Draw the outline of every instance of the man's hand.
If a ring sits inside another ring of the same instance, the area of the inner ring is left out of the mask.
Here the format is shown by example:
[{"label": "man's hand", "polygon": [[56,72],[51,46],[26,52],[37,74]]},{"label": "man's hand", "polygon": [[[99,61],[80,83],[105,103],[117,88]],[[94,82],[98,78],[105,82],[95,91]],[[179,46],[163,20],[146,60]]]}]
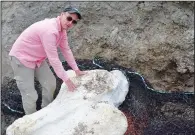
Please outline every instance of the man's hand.
[{"label": "man's hand", "polygon": [[69,79],[65,81],[66,86],[67,84],[68,90],[69,91],[73,92],[76,88],[75,84]]},{"label": "man's hand", "polygon": [[79,76],[84,75],[88,72],[85,71],[75,70],[76,75]]}]

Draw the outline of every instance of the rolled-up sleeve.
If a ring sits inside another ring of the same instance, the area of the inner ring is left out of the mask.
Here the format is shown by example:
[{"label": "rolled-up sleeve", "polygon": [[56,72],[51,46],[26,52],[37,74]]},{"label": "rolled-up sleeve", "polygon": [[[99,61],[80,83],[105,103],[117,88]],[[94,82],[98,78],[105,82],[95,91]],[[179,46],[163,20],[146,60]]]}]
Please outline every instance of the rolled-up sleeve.
[{"label": "rolled-up sleeve", "polygon": [[45,32],[40,36],[41,38],[41,40],[45,51],[48,58],[50,64],[53,68],[57,76],[63,80],[64,81],[68,80],[68,76],[66,72],[63,67],[58,55],[57,48],[56,44],[57,36],[55,32]]},{"label": "rolled-up sleeve", "polygon": [[79,69],[76,62],[72,52],[68,44],[67,34],[65,32],[63,35],[63,38],[60,43],[60,46],[59,46],[64,57],[67,62],[74,71]]}]

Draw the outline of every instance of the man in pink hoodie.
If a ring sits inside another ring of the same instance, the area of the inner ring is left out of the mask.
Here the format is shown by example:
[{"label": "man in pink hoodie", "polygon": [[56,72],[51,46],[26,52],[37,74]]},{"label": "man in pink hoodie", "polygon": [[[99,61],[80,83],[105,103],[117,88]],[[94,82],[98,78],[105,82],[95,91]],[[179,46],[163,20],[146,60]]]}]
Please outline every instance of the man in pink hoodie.
[{"label": "man in pink hoodie", "polygon": [[16,82],[22,96],[23,107],[26,114],[30,114],[37,111],[36,108],[36,103],[38,96],[34,86],[34,77],[36,77],[40,83],[42,87],[42,108],[46,106],[53,101],[53,95],[56,88],[56,79],[45,60],[47,57],[50,64],[53,68],[57,76],[62,79],[67,86],[69,91],[73,91],[76,88],[74,84],[69,78],[66,73],[58,56],[57,47],[59,47],[62,53],[70,67],[75,71],[76,75],[82,75],[86,73],[84,71],[80,71],[75,61],[74,57],[70,48],[68,44],[67,32],[66,31],[70,28],[77,23],[77,21],[81,19],[81,15],[78,9],[72,7],[68,7],[56,18],[47,19],[37,22],[33,24],[23,31],[21,35],[18,38],[13,45],[11,50],[9,54],[10,55],[11,65],[13,69]]}]

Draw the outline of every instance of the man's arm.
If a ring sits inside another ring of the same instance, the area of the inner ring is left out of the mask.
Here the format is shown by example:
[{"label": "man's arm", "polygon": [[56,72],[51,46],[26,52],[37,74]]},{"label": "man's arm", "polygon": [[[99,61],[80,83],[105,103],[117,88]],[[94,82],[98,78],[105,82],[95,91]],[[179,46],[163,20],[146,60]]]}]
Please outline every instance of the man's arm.
[{"label": "man's arm", "polygon": [[79,70],[79,69],[76,62],[72,52],[68,44],[68,41],[67,36],[65,33],[63,38],[62,41],[61,41],[59,46],[63,55],[65,59],[69,65],[74,71]]},{"label": "man's arm", "polygon": [[75,89],[75,87],[71,80],[69,79],[67,74],[66,73],[66,72],[63,67],[58,55],[56,43],[56,37],[57,39],[55,32],[46,32],[42,34],[41,37],[40,37],[45,51],[48,58],[49,62],[53,68],[57,76],[63,80],[71,91]]}]

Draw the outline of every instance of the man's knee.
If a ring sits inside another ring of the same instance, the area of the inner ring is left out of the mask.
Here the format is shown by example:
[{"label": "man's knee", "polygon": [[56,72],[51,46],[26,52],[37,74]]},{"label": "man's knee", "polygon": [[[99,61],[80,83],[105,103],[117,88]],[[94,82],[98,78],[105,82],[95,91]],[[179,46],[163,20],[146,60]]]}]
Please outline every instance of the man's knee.
[{"label": "man's knee", "polygon": [[51,79],[49,80],[45,83],[44,84],[46,89],[51,90],[49,91],[54,90],[55,90],[56,86],[56,79]]},{"label": "man's knee", "polygon": [[17,81],[17,85],[23,99],[23,100],[31,102],[36,102],[38,98],[38,95],[35,89],[34,84],[31,84],[25,83],[21,81]]}]

